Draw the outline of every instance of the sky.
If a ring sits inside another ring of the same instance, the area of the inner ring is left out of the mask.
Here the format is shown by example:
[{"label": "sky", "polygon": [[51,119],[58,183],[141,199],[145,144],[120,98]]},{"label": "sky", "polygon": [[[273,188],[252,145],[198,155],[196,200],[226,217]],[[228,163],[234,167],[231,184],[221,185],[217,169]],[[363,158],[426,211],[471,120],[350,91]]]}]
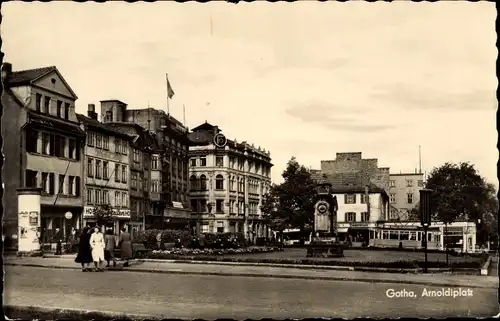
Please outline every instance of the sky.
[{"label": "sky", "polygon": [[76,107],[77,113],[86,113],[88,104],[108,99],[119,99],[135,109],[151,107],[166,110],[166,72],[175,94],[168,106],[170,114],[184,122],[183,109],[185,105],[185,124],[192,128],[206,121],[218,126],[228,138],[250,143],[270,151],[273,163],[272,180],[278,184],[288,160],[294,155],[302,165],[319,170],[321,160],[332,160],[338,152],[363,152],[363,158],[378,158],[379,167],[390,167],[391,173],[414,172],[419,165],[419,146],[421,146],[422,170],[428,172],[446,162],[470,161],[489,182],[498,186],[497,173],[496,89],[495,4],[486,2],[474,3],[465,1],[428,3],[398,2],[306,2],[289,3],[258,2],[233,4],[221,2],[179,4],[174,2],[136,3],[86,3],[64,2],[37,3],[11,2],[3,4],[1,33],[5,58],[17,70],[55,65],[78,96]]}]

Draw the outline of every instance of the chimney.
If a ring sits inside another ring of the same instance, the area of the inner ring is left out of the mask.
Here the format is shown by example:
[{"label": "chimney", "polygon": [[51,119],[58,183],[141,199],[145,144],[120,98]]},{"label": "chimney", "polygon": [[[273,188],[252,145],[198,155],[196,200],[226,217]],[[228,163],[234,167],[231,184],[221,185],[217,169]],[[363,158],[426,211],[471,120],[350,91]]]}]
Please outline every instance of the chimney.
[{"label": "chimney", "polygon": [[3,80],[12,72],[12,64],[6,62],[2,64],[1,77],[2,81]]},{"label": "chimney", "polygon": [[97,113],[95,111],[95,105],[93,104],[88,104],[88,117],[92,119],[97,120]]}]

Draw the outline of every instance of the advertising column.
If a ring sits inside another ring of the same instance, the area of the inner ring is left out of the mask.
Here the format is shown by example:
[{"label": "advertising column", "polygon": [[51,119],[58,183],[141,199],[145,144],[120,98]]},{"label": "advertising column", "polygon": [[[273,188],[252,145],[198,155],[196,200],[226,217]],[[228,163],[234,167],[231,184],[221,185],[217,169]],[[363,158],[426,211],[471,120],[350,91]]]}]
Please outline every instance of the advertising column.
[{"label": "advertising column", "polygon": [[40,207],[41,192],[41,188],[22,188],[17,189],[18,197],[18,253],[29,253],[40,250],[40,242],[39,242],[41,222],[41,205]]}]

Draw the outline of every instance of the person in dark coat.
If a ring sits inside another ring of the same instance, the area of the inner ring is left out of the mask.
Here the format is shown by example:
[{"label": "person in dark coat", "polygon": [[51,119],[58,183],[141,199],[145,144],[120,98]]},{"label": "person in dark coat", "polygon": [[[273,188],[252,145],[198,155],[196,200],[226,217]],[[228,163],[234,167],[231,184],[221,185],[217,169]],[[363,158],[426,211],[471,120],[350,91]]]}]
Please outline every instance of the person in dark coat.
[{"label": "person in dark coat", "polygon": [[82,267],[82,272],[86,272],[90,270],[90,265],[93,261],[90,245],[91,230],[87,225],[83,230],[80,237],[79,248],[77,256],[75,259],[75,263],[80,263]]},{"label": "person in dark coat", "polygon": [[116,267],[116,261],[114,253],[116,240],[115,241],[115,236],[112,229],[108,229],[104,238],[105,244],[105,259],[107,263],[106,267],[110,267],[110,261],[113,261],[113,267]]},{"label": "person in dark coat", "polygon": [[119,245],[121,253],[121,257],[124,261],[125,259],[124,267],[128,267],[129,265],[129,260],[133,257],[132,248],[131,237],[130,233],[127,232],[126,228],[122,228],[122,232],[120,236],[119,243]]}]

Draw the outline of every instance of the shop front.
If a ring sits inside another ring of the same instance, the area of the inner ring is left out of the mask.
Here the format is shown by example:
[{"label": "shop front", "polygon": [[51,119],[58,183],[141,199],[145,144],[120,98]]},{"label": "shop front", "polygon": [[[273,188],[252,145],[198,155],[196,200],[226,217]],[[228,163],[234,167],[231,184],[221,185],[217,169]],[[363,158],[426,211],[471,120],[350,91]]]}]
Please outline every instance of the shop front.
[{"label": "shop front", "polygon": [[187,230],[191,230],[191,223],[190,225],[191,217],[191,209],[185,209],[181,202],[172,202],[174,207],[167,207],[164,211],[164,215],[163,217],[165,230],[166,229]]},{"label": "shop front", "polygon": [[41,213],[40,218],[41,222],[40,226],[41,230],[41,237],[42,243],[46,244],[57,243],[57,241],[66,242],[69,237],[82,229],[82,207],[74,206],[53,206],[41,204]]},{"label": "shop front", "polygon": [[[128,228],[129,223],[131,218],[129,209],[115,209],[112,216],[113,218],[113,225],[108,227],[112,227],[115,234],[119,232],[122,228]],[[95,226],[97,224],[96,219],[93,214],[94,206],[85,206],[83,216],[83,224],[91,227]]]}]

